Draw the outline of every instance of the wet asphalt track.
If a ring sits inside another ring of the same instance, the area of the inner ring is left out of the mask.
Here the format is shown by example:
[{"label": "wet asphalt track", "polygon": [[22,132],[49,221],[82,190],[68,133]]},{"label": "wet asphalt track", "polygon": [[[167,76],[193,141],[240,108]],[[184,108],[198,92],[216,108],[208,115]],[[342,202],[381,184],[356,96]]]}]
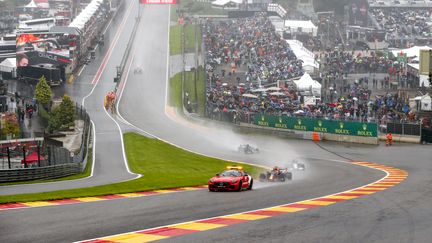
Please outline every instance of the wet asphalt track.
[{"label": "wet asphalt track", "polygon": [[[181,120],[169,111],[169,118],[165,115],[164,106],[167,27],[168,13],[166,6],[146,6],[143,10],[143,18],[137,36],[140,44],[136,46],[135,62],[144,68],[144,75],[130,74],[120,106],[122,116],[136,126],[161,138],[194,151],[225,158],[257,163],[269,166],[277,164],[282,166],[294,158],[300,158],[307,163],[307,171],[295,173],[293,181],[283,184],[258,184],[255,191],[236,193],[211,193],[204,190],[161,195],[150,197],[105,201],[92,203],[12,210],[1,212],[0,242],[70,242],[187,221],[239,212],[293,202],[346,190],[371,182],[383,176],[381,172],[334,161],[343,159],[335,154],[354,159],[381,163],[407,170],[410,175],[406,181],[391,189],[357,199],[305,211],[169,239],[170,242],[273,242],[429,242],[428,236],[432,235],[430,224],[432,218],[431,205],[431,146],[397,145],[390,148],[382,146],[351,146],[333,143],[322,143],[330,152],[324,150],[309,141],[265,137],[261,135],[249,136],[235,134],[227,127],[212,123],[196,125]],[[259,154],[245,156],[234,151],[240,143],[256,144],[260,149]]]},{"label": "wet asphalt track", "polygon": [[[106,45],[97,49],[97,58],[84,68],[80,76],[75,80],[73,84],[66,84],[62,87],[76,102],[81,103],[85,97],[85,107],[95,125],[96,139],[95,157],[96,159],[93,177],[89,178],[72,181],[64,181],[40,184],[32,184],[0,187],[0,195],[5,195],[36,192],[59,190],[77,188],[107,184],[132,179],[136,177],[136,175],[128,173],[125,166],[121,147],[120,134],[116,124],[108,117],[103,106],[103,99],[105,94],[114,88],[113,78],[116,71],[115,67],[119,64],[129,38],[136,15],[136,3],[134,0],[132,8],[128,11],[130,5],[126,3],[123,15],[127,17],[124,21],[120,15],[112,21],[110,26],[105,34]],[[92,84],[105,55],[112,50],[111,58],[107,59],[105,69],[100,70],[100,78],[96,86]],[[110,43],[116,42],[117,43],[110,48]],[[62,92],[56,89],[57,93]],[[93,87],[94,91],[90,94]]]}]

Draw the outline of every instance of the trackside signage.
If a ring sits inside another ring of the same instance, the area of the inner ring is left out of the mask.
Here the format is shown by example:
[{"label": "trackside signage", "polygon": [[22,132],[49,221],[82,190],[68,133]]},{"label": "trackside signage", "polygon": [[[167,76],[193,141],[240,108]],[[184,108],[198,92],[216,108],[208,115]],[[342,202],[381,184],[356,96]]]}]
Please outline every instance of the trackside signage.
[{"label": "trackside signage", "polygon": [[139,0],[140,2],[140,4],[176,4],[177,2],[177,0]]},{"label": "trackside signage", "polygon": [[302,118],[288,117],[276,116],[262,115],[256,114],[253,120],[254,124],[259,126],[293,130],[314,132],[327,133],[342,135],[358,136],[367,137],[377,137],[377,123],[350,122],[352,121],[336,121],[320,119]]}]

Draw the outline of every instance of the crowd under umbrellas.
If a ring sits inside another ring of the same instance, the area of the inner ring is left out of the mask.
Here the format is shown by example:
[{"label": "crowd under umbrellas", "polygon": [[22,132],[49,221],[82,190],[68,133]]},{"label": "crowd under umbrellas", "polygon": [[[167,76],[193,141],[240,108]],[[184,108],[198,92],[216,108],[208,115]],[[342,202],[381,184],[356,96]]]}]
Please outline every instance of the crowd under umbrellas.
[{"label": "crowd under umbrellas", "polygon": [[242,84],[238,85],[232,85],[226,84],[213,87],[207,92],[207,115],[211,118],[233,122],[232,121],[236,122],[243,118],[259,113],[293,117],[300,117],[318,118],[330,120],[360,121],[367,122],[386,122],[392,120],[396,120],[415,121],[414,115],[408,116],[401,115],[409,112],[409,107],[403,98],[396,95],[388,94],[382,96],[370,97],[371,91],[355,82],[351,87],[347,95],[339,97],[337,100],[331,103],[319,102],[315,104],[305,104],[300,101],[298,94],[295,89],[282,88],[276,87],[251,89]]},{"label": "crowd under umbrellas", "polygon": [[[204,20],[203,31],[206,50],[207,94],[207,115],[212,118],[236,122],[242,117],[257,113],[292,116],[302,116],[314,118],[365,121],[374,121],[404,118],[397,114],[407,107],[405,100],[391,95],[385,98],[386,102],[381,102],[381,97],[372,97],[367,85],[368,79],[352,84],[346,84],[338,97],[330,100],[326,103],[320,100],[313,104],[305,103],[295,88],[275,87],[277,81],[295,79],[303,75],[302,62],[298,60],[286,42],[277,34],[268,18],[261,13],[253,17],[240,19],[220,20]],[[374,52],[360,53],[335,51],[320,54],[319,58],[324,66],[322,76],[325,84],[322,88],[329,89],[329,80],[341,79],[350,73],[363,72],[387,72],[398,67],[398,63],[386,56],[380,55]],[[239,69],[243,70],[242,75],[238,75]]]},{"label": "crowd under umbrellas", "polygon": [[431,37],[432,27],[427,20],[432,17],[432,11],[429,9],[410,9],[395,11],[392,9],[371,9],[371,14],[373,18],[377,21],[381,28],[385,30],[386,34],[394,38],[402,37],[406,36],[411,37]]},{"label": "crowd under umbrellas", "polygon": [[[256,16],[248,18],[219,21],[207,20],[204,24],[204,40],[207,52],[206,57],[206,69],[211,83],[215,84],[217,80],[223,78],[227,72],[229,76],[234,73],[242,66],[245,70],[244,81],[249,85],[263,85],[275,82],[282,79],[288,79],[297,77],[303,75],[302,62],[298,60],[289,46],[275,31],[274,27],[269,19],[263,14],[257,14]],[[220,74],[216,72],[216,68],[222,65],[228,65],[229,71],[223,70]]]}]

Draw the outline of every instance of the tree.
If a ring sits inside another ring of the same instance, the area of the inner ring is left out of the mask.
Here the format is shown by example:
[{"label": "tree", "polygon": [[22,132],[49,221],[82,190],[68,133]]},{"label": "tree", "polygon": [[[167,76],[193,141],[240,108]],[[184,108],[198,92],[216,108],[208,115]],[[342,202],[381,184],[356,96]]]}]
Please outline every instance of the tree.
[{"label": "tree", "polygon": [[1,130],[1,132],[4,136],[11,135],[12,138],[15,138],[19,136],[20,132],[20,130],[16,114],[7,112],[3,114],[3,126]]},{"label": "tree", "polygon": [[62,101],[59,106],[55,107],[52,112],[49,120],[49,124],[48,128],[49,132],[52,132],[61,129],[67,128],[71,126],[73,126],[75,118],[75,107],[74,103],[70,97],[66,95],[65,95],[62,100]]},{"label": "tree", "polygon": [[53,94],[51,89],[49,85],[47,84],[46,79],[43,75],[39,80],[38,84],[36,86],[34,95],[38,103],[41,104],[46,107],[49,103]]}]

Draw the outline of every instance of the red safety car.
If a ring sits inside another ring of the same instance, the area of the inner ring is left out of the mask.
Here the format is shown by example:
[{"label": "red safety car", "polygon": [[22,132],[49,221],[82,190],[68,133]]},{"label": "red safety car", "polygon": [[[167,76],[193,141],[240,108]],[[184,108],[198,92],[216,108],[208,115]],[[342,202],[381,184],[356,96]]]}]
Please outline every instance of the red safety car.
[{"label": "red safety car", "polygon": [[248,190],[252,190],[253,182],[253,178],[245,172],[241,166],[228,166],[226,170],[220,173],[213,177],[208,181],[208,185],[209,191],[235,191]]}]

